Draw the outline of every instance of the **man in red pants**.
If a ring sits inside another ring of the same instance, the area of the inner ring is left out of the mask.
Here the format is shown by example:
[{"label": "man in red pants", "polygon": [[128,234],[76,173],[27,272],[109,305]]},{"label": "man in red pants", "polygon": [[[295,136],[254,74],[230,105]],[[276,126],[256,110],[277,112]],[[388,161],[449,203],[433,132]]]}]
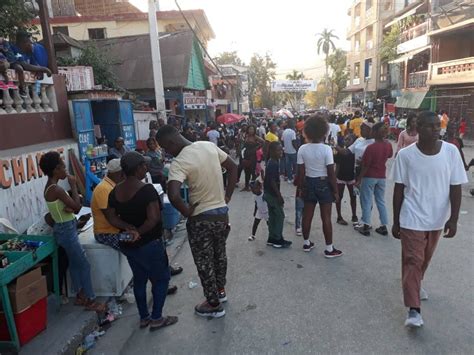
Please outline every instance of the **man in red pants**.
[{"label": "man in red pants", "polygon": [[419,139],[417,143],[403,149],[398,153],[393,170],[393,178],[395,182],[393,201],[393,207],[394,219],[392,233],[394,237],[401,240],[402,248],[402,283],[405,306],[409,308],[405,326],[412,327],[419,327],[423,325],[421,314],[420,301],[428,298],[427,292],[420,285],[444,228],[445,238],[455,237],[461,201],[461,184],[469,182],[457,147],[452,144],[439,140],[440,128],[440,121],[434,112],[423,112],[418,115],[417,122],[417,130],[419,134]]}]

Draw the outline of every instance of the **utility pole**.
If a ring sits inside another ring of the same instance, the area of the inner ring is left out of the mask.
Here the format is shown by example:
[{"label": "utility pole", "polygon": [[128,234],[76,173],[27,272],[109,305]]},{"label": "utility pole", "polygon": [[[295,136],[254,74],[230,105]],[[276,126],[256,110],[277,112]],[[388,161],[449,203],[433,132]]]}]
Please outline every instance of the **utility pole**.
[{"label": "utility pole", "polygon": [[50,29],[49,20],[50,15],[48,9],[48,5],[46,0],[40,0],[36,3],[38,3],[39,9],[39,15],[41,24],[43,40],[49,57],[48,63],[51,70],[53,74],[57,74],[58,70],[54,48],[52,37]]},{"label": "utility pole", "polygon": [[150,42],[152,63],[152,69],[153,73],[156,108],[162,118],[166,118],[166,108],[165,103],[163,81],[160,50],[159,43],[159,39],[158,26],[156,12],[159,7],[159,0],[148,0],[148,14],[150,38]]}]

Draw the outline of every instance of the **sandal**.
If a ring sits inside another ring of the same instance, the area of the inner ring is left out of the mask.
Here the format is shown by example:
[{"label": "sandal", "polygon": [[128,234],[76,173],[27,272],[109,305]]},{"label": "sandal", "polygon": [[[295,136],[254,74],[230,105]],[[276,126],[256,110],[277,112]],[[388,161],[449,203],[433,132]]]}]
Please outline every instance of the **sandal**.
[{"label": "sandal", "polygon": [[165,316],[167,317],[162,317],[161,320],[150,320],[150,328],[149,326],[150,331],[154,331],[174,324],[178,322],[178,317],[174,316]]},{"label": "sandal", "polygon": [[84,306],[86,305],[88,300],[87,299],[83,291],[84,290],[82,290],[77,293],[76,298],[74,304],[74,305],[79,306]]},{"label": "sandal", "polygon": [[93,300],[87,300],[86,304],[85,305],[85,310],[88,311],[94,311],[98,313],[107,311],[108,308],[107,305],[102,303],[96,302]]},{"label": "sandal", "polygon": [[347,226],[349,224],[342,218],[338,219],[337,218],[337,223],[341,225]]}]

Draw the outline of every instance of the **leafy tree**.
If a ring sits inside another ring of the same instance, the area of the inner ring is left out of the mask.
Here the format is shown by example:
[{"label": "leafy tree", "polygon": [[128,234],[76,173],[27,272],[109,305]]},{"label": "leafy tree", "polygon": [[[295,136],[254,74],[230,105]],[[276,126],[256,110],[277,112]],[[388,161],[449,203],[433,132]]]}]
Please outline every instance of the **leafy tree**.
[{"label": "leafy tree", "polygon": [[324,29],[322,33],[317,34],[319,37],[317,44],[317,51],[318,55],[320,54],[321,50],[325,55],[325,60],[326,78],[328,78],[329,77],[328,70],[329,69],[328,58],[330,51],[335,51],[335,45],[333,41],[333,39],[339,39],[334,33],[333,35],[333,30]]},{"label": "leafy tree", "polygon": [[391,27],[390,32],[385,34],[380,48],[380,53],[381,61],[384,63],[394,60],[398,57],[397,50],[397,46],[399,42],[400,32],[400,27],[396,24]]},{"label": "leafy tree", "polygon": [[272,94],[270,89],[271,81],[275,79],[275,73],[276,63],[272,59],[268,53],[263,56],[259,54],[254,54],[250,60],[249,71],[249,92],[253,101],[254,107],[264,107],[271,108],[274,101],[273,100]]},{"label": "leafy tree", "polygon": [[336,102],[337,95],[346,85],[349,74],[347,71],[346,57],[347,53],[341,49],[336,49],[334,53],[328,56],[327,61],[332,70],[331,83],[331,87],[332,97],[334,98],[334,102]]},{"label": "leafy tree", "polygon": [[26,6],[23,0],[0,0],[0,37],[6,37],[11,39],[19,29],[22,29],[31,32],[35,31],[36,27],[30,24],[31,20],[35,17],[34,11]]},{"label": "leafy tree", "polygon": [[231,64],[241,66],[245,65],[243,61],[240,58],[237,53],[237,51],[226,51],[221,53],[220,53],[216,59],[215,57],[215,61],[217,65]]},{"label": "leafy tree", "polygon": [[117,79],[112,69],[115,62],[108,57],[105,53],[99,50],[93,43],[88,43],[78,58],[62,57],[57,57],[58,65],[63,66],[72,66],[76,65],[85,66],[91,66],[93,69],[95,84],[114,89],[118,88]]},{"label": "leafy tree", "polygon": [[317,109],[322,106],[326,106],[326,98],[328,94],[327,88],[325,84],[321,83],[317,86],[317,91],[311,91],[306,93],[304,99],[309,108]]}]

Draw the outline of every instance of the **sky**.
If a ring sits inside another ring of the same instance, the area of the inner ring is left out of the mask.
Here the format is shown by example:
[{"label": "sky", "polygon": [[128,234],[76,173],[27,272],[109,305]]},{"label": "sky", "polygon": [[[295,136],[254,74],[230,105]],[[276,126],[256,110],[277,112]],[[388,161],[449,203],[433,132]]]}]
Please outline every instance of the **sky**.
[{"label": "sky", "polygon": [[[347,50],[349,45],[346,39],[346,34],[350,21],[347,11],[353,0],[205,0],[178,0],[182,9],[203,9],[216,35],[215,39],[211,40],[208,45],[211,56],[215,56],[224,51],[236,50],[243,61],[248,63],[253,53],[264,54],[268,52],[277,64],[277,77],[283,77],[294,69],[304,72],[306,78],[319,79],[324,73],[324,65],[323,56],[317,54],[317,36],[324,28],[333,29],[339,40],[335,41],[336,46]],[[159,0],[160,10],[177,10],[174,0]],[[147,0],[131,0],[130,2],[146,12]]]}]

